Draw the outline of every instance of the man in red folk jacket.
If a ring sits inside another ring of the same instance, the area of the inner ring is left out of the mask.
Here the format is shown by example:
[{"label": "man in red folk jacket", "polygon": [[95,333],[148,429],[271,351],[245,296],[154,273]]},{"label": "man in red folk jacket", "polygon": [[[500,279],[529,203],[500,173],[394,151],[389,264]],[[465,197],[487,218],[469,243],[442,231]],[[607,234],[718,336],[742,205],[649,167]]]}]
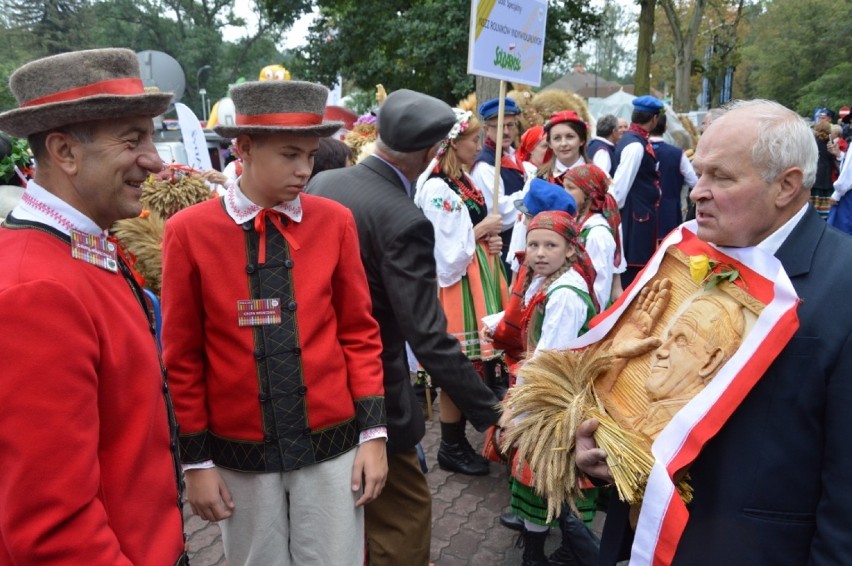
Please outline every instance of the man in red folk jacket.
[{"label": "man in red folk jacket", "polygon": [[38,165],[35,176],[0,230],[0,346],[3,358],[0,403],[0,565],[186,565],[179,489],[180,473],[176,457],[176,426],[147,304],[135,275],[105,231],[117,220],[140,215],[141,185],[149,174],[161,170],[161,161],[152,142],[153,118],[167,110],[172,94],[144,92],[135,52],[123,49],[104,49],[61,54],[29,63],[14,72],[9,84],[21,107],[0,115],[0,130],[28,139]]}]

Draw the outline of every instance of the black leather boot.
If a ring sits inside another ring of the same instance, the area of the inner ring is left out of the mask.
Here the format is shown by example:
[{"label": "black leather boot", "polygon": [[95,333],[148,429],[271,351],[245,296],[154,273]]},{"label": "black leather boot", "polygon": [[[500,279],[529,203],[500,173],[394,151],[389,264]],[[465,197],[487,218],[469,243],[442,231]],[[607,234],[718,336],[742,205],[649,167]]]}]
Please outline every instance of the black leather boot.
[{"label": "black leather boot", "polygon": [[536,532],[525,530],[522,533],[521,538],[523,549],[522,562],[522,566],[551,566],[544,551],[545,543],[548,535],[548,531]]},{"label": "black leather boot", "polygon": [[455,423],[447,423],[441,422],[442,439],[439,447],[437,459],[440,468],[448,471],[452,471],[468,475],[487,475],[490,470],[489,463],[480,455],[476,453],[467,441],[464,430],[465,421]]},{"label": "black leather boot", "polygon": [[577,517],[569,510],[564,510],[560,520],[560,526],[562,533],[562,539],[561,546],[549,556],[550,566],[596,566],[598,559],[600,542],[597,536],[588,528],[584,522]]}]

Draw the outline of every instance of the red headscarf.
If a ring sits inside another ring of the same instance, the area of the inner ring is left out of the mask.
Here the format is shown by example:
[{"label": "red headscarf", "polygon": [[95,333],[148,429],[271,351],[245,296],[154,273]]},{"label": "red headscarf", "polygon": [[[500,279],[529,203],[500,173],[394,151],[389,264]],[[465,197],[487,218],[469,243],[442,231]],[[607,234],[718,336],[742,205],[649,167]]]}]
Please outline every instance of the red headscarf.
[{"label": "red headscarf", "polygon": [[[520,144],[515,153],[515,158],[519,166],[523,166],[524,162],[529,161],[532,152],[535,148],[545,136],[544,126],[537,125],[527,129],[521,137]],[[542,161],[547,162],[550,158],[552,150],[548,149]],[[537,167],[542,164],[538,164]]]},{"label": "red headscarf", "polygon": [[603,215],[611,229],[616,242],[616,251],[614,261],[616,268],[621,262],[621,242],[620,233],[621,219],[617,203],[614,198],[608,191],[611,181],[608,175],[596,165],[588,163],[569,169],[563,176],[563,183],[569,182],[584,192],[591,205],[585,218],[581,219],[582,224],[592,213],[599,213]]},{"label": "red headscarf", "polygon": [[596,273],[582,243],[578,239],[580,230],[578,225],[571,215],[563,211],[546,211],[540,213],[533,218],[527,227],[527,234],[537,229],[545,229],[555,232],[560,235],[575,248],[576,260],[572,266],[583,278],[587,284],[594,307],[597,312],[601,310],[593,290]]}]

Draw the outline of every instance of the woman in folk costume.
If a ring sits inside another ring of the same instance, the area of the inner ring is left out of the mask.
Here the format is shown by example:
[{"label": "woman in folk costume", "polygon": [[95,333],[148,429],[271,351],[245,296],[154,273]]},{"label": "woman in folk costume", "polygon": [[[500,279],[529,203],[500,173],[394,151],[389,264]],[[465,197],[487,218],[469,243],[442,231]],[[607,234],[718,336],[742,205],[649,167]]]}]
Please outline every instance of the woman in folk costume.
[{"label": "woman in folk costume", "polygon": [[518,165],[523,168],[525,175],[525,180],[529,181],[544,164],[546,162],[550,160],[552,156],[545,133],[544,126],[540,125],[536,125],[525,131],[521,138],[519,146],[515,153],[515,159]]},{"label": "woman in folk costume", "polygon": [[580,239],[590,259],[596,274],[594,289],[599,304],[602,310],[616,300],[623,290],[621,286],[620,277],[613,276],[626,270],[626,262],[622,254],[621,219],[615,198],[607,192],[612,180],[605,172],[594,164],[583,164],[568,171],[563,178],[563,185],[578,203],[577,221],[580,225]]},{"label": "woman in folk costume", "polygon": [[[512,305],[521,309],[521,337],[529,356],[541,349],[564,349],[575,339],[587,331],[591,320],[599,311],[594,292],[594,273],[590,272],[579,236],[580,228],[569,213],[561,211],[548,211],[537,214],[527,226],[527,244],[525,262],[517,282],[523,294],[523,303]],[[523,539],[524,543],[523,566],[542,566],[550,564],[572,564],[561,559],[560,553],[574,558],[570,540],[575,538],[563,529],[563,547],[548,561],[543,549],[548,529],[553,523],[547,523],[547,504],[532,488],[532,472],[528,466],[514,462],[512,467],[511,494],[512,511],[524,520]],[[507,335],[506,322],[517,318],[517,313],[506,312],[503,320],[498,324],[493,333],[496,340]],[[506,413],[501,422],[510,422],[512,416]]]},{"label": "woman in folk costume", "polygon": [[[532,179],[536,178],[537,171],[552,158],[552,152],[549,148],[543,125],[537,125],[526,130],[522,136],[519,146],[515,153],[516,162],[525,170],[525,186],[515,203],[516,207],[529,192]],[[512,278],[517,273],[520,267],[517,254],[525,249],[525,240],[526,234],[524,214],[517,213],[507,254],[507,263],[511,270]]]},{"label": "woman in folk costume", "polygon": [[550,118],[544,125],[544,131],[548,145],[552,153],[552,157],[537,171],[536,176],[552,182],[561,183],[561,177],[570,169],[586,163],[585,149],[588,139],[588,124],[574,111],[567,110],[552,114]]},{"label": "woman in folk costume", "polygon": [[[482,362],[497,358],[491,345],[479,343],[480,317],[502,311],[507,295],[505,273],[500,256],[502,241],[500,237],[501,219],[497,214],[488,215],[483,195],[461,167],[471,167],[479,150],[479,122],[471,112],[456,109],[457,122],[439,146],[436,157],[418,181],[415,202],[433,224],[435,231],[435,254],[440,300],[448,320],[448,332],[457,337],[465,353],[481,372]],[[440,413],[442,437],[437,459],[441,468],[471,475],[486,475],[489,471],[488,462],[471,447],[465,436],[465,421],[462,414],[445,392],[440,393]]]},{"label": "woman in folk costume", "polygon": [[[588,125],[573,111],[567,110],[553,113],[543,127],[544,138],[549,148],[544,162],[535,172],[534,176],[528,177],[520,197],[522,198],[529,191],[532,178],[537,178],[561,185],[562,176],[570,169],[585,164],[585,149],[588,139]],[[519,265],[514,259],[517,253],[523,250],[525,245],[526,229],[523,223],[523,218],[518,218],[515,223],[508,252],[507,259],[513,272],[517,272]]]},{"label": "woman in folk costume", "polygon": [[829,151],[828,144],[830,140],[831,126],[828,122],[819,122],[814,127],[814,134],[818,150],[817,170],[814,184],[811,190],[811,203],[823,219],[827,219],[831,206],[831,196],[833,192],[833,182],[838,172],[838,163],[836,157]]}]

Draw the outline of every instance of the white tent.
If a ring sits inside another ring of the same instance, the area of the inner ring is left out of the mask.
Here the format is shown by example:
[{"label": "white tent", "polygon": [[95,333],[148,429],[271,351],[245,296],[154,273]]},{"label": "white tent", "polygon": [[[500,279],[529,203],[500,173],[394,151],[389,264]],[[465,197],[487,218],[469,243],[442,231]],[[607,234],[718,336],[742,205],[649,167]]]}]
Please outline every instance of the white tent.
[{"label": "white tent", "polygon": [[[596,120],[608,114],[630,121],[633,109],[632,102],[635,96],[620,90],[605,98],[589,102],[589,111]],[[677,114],[670,105],[666,104],[667,130],[664,139],[668,142],[684,149],[692,148],[690,135],[682,124]]]}]

